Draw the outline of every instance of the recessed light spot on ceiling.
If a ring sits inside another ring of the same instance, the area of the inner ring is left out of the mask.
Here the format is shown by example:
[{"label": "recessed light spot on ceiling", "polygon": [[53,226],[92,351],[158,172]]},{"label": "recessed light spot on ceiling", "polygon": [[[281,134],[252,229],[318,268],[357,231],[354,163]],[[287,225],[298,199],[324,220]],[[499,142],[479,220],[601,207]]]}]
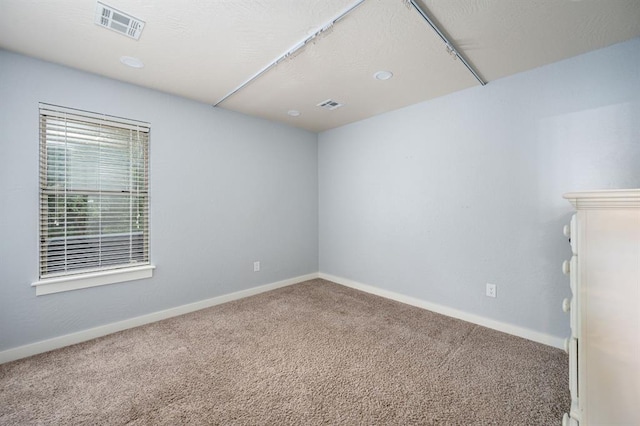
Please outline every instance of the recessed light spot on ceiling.
[{"label": "recessed light spot on ceiling", "polygon": [[343,106],[344,105],[331,99],[328,99],[324,101],[317,104],[317,106],[327,110],[334,110]]},{"label": "recessed light spot on ceiling", "polygon": [[286,113],[290,116],[293,117],[297,117],[301,115],[300,111],[296,110],[290,110]]},{"label": "recessed light spot on ceiling", "polygon": [[134,57],[128,56],[122,56],[119,61],[123,64],[133,68],[143,68],[144,66],[143,62],[139,59]]},{"label": "recessed light spot on ceiling", "polygon": [[374,74],[374,78],[382,81],[387,80],[393,77],[393,73],[389,71],[379,71]]},{"label": "recessed light spot on ceiling", "polygon": [[145,24],[145,22],[126,13],[120,11],[112,7],[98,1],[97,3],[94,22],[98,25],[127,36],[138,41]]}]

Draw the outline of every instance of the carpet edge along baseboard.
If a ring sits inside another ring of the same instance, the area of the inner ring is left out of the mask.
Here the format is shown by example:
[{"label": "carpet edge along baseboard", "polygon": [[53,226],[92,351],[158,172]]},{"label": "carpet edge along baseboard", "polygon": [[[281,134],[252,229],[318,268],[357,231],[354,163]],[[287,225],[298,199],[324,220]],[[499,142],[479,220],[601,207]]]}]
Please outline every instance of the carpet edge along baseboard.
[{"label": "carpet edge along baseboard", "polygon": [[24,358],[90,340],[110,334],[132,328],[193,312],[210,307],[277,289],[309,280],[318,278],[318,272],[308,274],[223,295],[135,317],[48,339],[8,349],[0,352],[0,364]]},{"label": "carpet edge along baseboard", "polygon": [[382,297],[452,317],[560,349],[564,349],[564,339],[559,337],[477,315],[427,301],[333,275],[320,272],[316,272],[215,297],[120,321],[8,349],[0,352],[0,364],[24,358],[90,340],[120,331],[185,314],[217,305],[310,280],[319,278]]},{"label": "carpet edge along baseboard", "polygon": [[478,315],[459,310],[395,292],[333,275],[327,274],[320,272],[319,278],[382,297],[424,309],[444,315],[479,325],[549,346],[561,349],[565,348],[564,343],[565,339],[545,333]]}]

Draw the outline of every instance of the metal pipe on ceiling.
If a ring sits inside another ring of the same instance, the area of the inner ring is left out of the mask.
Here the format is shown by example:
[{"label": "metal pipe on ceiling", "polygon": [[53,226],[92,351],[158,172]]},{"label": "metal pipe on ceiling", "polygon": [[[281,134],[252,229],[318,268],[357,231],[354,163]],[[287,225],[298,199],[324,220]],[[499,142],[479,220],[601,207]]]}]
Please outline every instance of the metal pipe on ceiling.
[{"label": "metal pipe on ceiling", "polygon": [[362,4],[366,0],[358,0],[352,5],[326,24],[320,28],[311,35],[295,45],[286,52],[273,61],[215,103],[213,106],[216,107],[223,102],[273,68],[286,59],[291,57],[298,52],[308,44],[319,36],[324,34],[331,30],[333,26]]},{"label": "metal pipe on ceiling", "polygon": [[478,74],[474,68],[468,62],[460,52],[455,48],[454,44],[450,41],[430,18],[426,12],[417,4],[415,0],[407,0],[410,4],[422,17],[430,26],[437,35],[441,38],[449,52],[459,58],[465,66],[473,75],[479,83],[483,86],[487,84]]}]

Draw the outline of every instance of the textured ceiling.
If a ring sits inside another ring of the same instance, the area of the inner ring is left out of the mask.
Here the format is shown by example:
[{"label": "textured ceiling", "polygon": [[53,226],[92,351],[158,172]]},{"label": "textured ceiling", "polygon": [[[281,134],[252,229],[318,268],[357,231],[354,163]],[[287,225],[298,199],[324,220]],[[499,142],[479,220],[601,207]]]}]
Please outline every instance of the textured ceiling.
[{"label": "textured ceiling", "polygon": [[[35,57],[124,81],[172,93],[214,105],[277,58],[356,4],[357,0],[260,0],[244,1],[222,0],[102,0],[107,4],[145,21],[146,25],[139,42],[93,24],[96,0],[0,0],[0,47]],[[365,0],[334,27],[221,103],[221,107],[315,131],[321,131],[480,84],[459,60],[454,60],[440,39],[415,10],[402,0]],[[422,0],[417,2],[432,18],[485,80],[490,81],[632,38],[640,35],[640,0]],[[118,61],[124,55],[140,58],[146,65],[141,69],[128,68]],[[315,105],[329,98],[344,103],[343,107],[329,112]],[[392,70],[394,78],[384,81],[375,80],[372,75],[378,70]],[[286,112],[292,109],[300,111],[300,117],[289,117]]]}]

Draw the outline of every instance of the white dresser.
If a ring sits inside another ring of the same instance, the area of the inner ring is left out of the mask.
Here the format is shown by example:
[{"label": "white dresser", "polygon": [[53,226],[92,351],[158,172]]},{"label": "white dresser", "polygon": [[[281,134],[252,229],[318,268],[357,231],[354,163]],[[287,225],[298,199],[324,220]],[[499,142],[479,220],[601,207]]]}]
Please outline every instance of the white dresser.
[{"label": "white dresser", "polygon": [[562,307],[570,316],[571,336],[566,342],[570,363],[570,387],[572,402],[570,413],[564,415],[563,426],[629,425],[640,426],[640,189],[568,193],[563,196],[578,210],[564,231],[570,239],[573,257],[563,263],[563,271],[570,276],[571,298],[563,300]]}]

